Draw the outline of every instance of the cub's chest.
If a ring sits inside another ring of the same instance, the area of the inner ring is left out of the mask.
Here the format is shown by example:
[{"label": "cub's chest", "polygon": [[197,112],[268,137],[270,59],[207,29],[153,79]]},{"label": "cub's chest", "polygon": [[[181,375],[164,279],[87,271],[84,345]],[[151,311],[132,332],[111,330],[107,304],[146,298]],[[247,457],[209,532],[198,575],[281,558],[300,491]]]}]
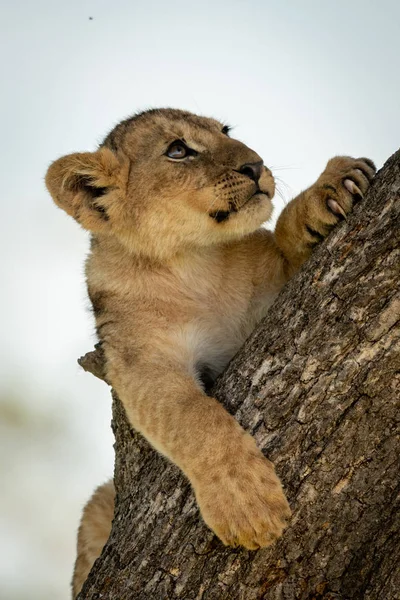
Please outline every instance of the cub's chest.
[{"label": "cub's chest", "polygon": [[190,371],[200,374],[207,372],[213,379],[221,372],[243,343],[245,338],[241,327],[234,323],[227,324],[221,320],[213,319],[205,320],[200,318],[187,323],[177,324],[171,328],[169,333],[170,351],[182,359]]}]

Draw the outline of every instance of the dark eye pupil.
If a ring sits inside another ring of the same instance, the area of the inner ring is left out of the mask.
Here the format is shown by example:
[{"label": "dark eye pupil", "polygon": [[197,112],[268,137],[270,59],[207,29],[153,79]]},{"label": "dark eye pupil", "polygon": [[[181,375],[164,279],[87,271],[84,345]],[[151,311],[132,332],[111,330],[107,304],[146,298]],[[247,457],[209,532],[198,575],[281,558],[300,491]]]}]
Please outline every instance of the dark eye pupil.
[{"label": "dark eye pupil", "polygon": [[183,158],[188,154],[186,146],[183,143],[179,142],[175,142],[170,145],[170,146],[167,151],[167,153],[168,157],[176,159]]}]

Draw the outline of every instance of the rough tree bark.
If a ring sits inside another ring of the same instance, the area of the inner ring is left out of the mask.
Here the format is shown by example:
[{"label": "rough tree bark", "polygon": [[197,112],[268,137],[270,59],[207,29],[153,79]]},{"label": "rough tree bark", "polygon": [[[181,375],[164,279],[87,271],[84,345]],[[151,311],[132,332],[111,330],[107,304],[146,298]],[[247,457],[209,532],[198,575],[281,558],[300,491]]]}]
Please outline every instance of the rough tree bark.
[{"label": "rough tree bark", "polygon": [[[400,224],[400,151],[390,158],[378,175],[368,195],[349,218],[319,248],[297,276],[284,289],[270,311],[219,380],[212,392],[254,437],[267,456],[274,461],[293,510],[293,518],[282,539],[272,548],[252,552],[224,547],[200,520],[191,487],[176,467],[155,452],[141,436],[130,429],[118,399],[114,397],[116,511],[111,536],[78,598],[113,600],[204,600],[341,599],[392,600],[400,598],[399,428],[400,362],[399,228]],[[96,368],[92,355],[83,360],[83,366],[101,376],[101,356]]]}]

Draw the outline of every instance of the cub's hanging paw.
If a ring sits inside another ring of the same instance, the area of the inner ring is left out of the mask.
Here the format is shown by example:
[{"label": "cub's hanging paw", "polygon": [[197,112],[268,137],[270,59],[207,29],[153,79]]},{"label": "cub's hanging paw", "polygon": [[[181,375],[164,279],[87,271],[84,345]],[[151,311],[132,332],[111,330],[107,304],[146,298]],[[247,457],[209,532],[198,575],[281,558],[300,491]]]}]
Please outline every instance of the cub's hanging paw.
[{"label": "cub's hanging paw", "polygon": [[339,156],[331,159],[315,184],[305,192],[303,199],[306,204],[303,214],[305,222],[306,236],[309,244],[314,245],[321,241],[340,220],[345,219],[352,210],[355,203],[363,198],[376,172],[376,168],[373,162],[367,158],[355,158]]},{"label": "cub's hanging paw", "polygon": [[250,550],[254,550],[271,544],[280,537],[291,515],[290,509],[273,466],[253,444],[253,448],[242,453],[238,451],[223,464],[213,467],[195,485],[196,496],[204,521],[226,545],[236,546],[240,545]]}]

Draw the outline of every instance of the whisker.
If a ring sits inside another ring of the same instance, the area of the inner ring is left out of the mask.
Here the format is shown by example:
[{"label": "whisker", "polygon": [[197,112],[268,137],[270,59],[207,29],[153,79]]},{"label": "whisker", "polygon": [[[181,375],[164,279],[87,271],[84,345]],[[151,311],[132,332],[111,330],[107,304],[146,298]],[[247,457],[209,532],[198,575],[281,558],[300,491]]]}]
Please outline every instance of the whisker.
[{"label": "whisker", "polygon": [[300,167],[295,165],[278,165],[276,166],[272,165],[268,165],[268,168],[272,171],[280,170],[278,171],[287,170],[299,170]]},{"label": "whisker", "polygon": [[284,203],[287,203],[287,201],[282,192],[279,188],[280,187],[276,186],[276,192],[281,199]]},{"label": "whisker", "polygon": [[211,212],[210,211],[213,207],[218,199],[219,198],[215,197],[209,206],[207,210],[207,212]]},{"label": "whisker", "polygon": [[201,187],[189,188],[181,191],[181,192],[175,194],[174,197],[175,198],[176,198],[184,194],[201,190],[203,186]]},{"label": "whisker", "polygon": [[275,180],[278,185],[276,186],[279,187],[284,188],[280,190],[283,194],[284,192],[286,196],[293,196],[293,190],[290,185],[286,183],[283,179],[277,176],[275,176]]}]

